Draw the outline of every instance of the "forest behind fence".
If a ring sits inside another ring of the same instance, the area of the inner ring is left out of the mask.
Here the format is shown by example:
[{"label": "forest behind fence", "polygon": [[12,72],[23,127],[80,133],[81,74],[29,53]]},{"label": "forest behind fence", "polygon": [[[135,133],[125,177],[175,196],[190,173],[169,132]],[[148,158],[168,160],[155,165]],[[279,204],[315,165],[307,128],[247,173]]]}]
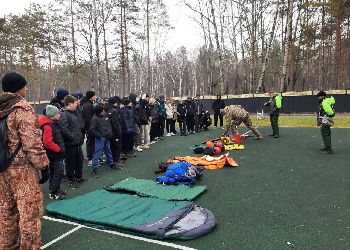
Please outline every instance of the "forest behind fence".
[{"label": "forest behind fence", "polygon": [[0,19],[0,76],[13,69],[28,77],[30,92],[29,100],[49,100],[57,88],[67,88],[71,92],[84,92],[89,89],[93,89],[101,96],[125,95],[132,92],[139,94],[148,92],[152,95],[164,94],[168,96],[192,96],[198,93],[202,95],[258,93],[269,91],[300,91],[324,89],[350,89],[350,1],[346,0],[265,0],[182,0],[178,2],[193,12],[193,22],[197,23],[202,35],[202,46],[191,50],[179,44],[178,50],[169,51],[164,45],[168,34],[173,28],[169,20],[166,0],[56,0],[44,5],[33,4],[22,14],[15,15],[9,14]]}]

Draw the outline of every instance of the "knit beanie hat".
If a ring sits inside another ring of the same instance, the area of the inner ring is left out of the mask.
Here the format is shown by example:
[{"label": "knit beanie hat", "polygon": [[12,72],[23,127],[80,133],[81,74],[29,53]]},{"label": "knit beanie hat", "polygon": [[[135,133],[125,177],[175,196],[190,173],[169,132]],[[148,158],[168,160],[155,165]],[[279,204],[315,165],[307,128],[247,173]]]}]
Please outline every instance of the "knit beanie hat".
[{"label": "knit beanie hat", "polygon": [[46,116],[51,119],[53,117],[60,112],[58,108],[52,105],[47,105],[46,108]]},{"label": "knit beanie hat", "polygon": [[78,92],[79,93],[75,93],[71,95],[73,96],[79,100],[83,98],[83,94]]},{"label": "knit beanie hat", "polygon": [[10,92],[14,93],[23,88],[27,83],[26,79],[21,75],[15,72],[11,72],[6,74],[5,75],[2,79],[2,88],[4,92]]},{"label": "knit beanie hat", "polygon": [[57,97],[59,100],[63,100],[68,94],[69,96],[69,94],[68,90],[64,89],[58,89],[56,93]]},{"label": "knit beanie hat", "polygon": [[317,95],[317,97],[327,96],[325,91],[319,91]]},{"label": "knit beanie hat", "polygon": [[90,99],[94,96],[96,95],[94,91],[90,90],[86,92],[86,96],[89,100]]}]

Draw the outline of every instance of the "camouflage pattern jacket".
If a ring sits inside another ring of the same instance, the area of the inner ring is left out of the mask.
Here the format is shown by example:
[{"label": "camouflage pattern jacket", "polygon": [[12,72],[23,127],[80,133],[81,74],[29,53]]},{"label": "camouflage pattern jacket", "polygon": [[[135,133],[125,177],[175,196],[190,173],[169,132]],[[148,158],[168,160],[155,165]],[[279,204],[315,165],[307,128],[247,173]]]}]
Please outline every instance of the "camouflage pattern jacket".
[{"label": "camouflage pattern jacket", "polygon": [[229,105],[231,106],[227,106],[224,108],[226,123],[227,121],[227,126],[238,125],[242,123],[242,121],[243,121],[249,117],[249,113],[240,105]]},{"label": "camouflage pattern jacket", "polygon": [[[49,160],[43,147],[41,130],[38,124],[38,119],[32,106],[23,98],[10,107],[5,105],[3,105],[5,109],[0,110],[0,116],[3,114],[8,114],[7,120],[9,144],[10,152],[14,152],[17,147],[20,143],[22,145],[10,167],[22,167],[31,166],[38,170],[42,169],[49,165]],[[0,96],[0,105],[12,98],[18,98],[18,95],[10,93],[5,93]]]}]

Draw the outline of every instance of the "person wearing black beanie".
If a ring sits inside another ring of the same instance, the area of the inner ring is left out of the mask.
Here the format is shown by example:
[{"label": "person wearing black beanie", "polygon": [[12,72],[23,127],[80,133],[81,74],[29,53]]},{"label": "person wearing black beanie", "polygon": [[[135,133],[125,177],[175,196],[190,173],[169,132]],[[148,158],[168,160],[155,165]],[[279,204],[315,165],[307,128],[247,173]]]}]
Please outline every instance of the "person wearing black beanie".
[{"label": "person wearing black beanie", "polygon": [[[6,74],[5,75],[2,79],[2,88],[4,92],[8,92],[13,93],[17,92],[24,88],[27,84],[27,82],[25,78],[21,75],[15,72],[11,72]],[[28,90],[24,91],[27,92],[27,91]]]},{"label": "person wearing black beanie", "polygon": [[96,95],[94,91],[90,90],[86,92],[86,98],[90,100],[95,101],[96,99]]},{"label": "person wearing black beanie", "polygon": [[[2,88],[5,93],[0,94],[0,117],[2,125],[7,125],[7,140],[3,139],[5,135],[3,131],[0,141],[1,143],[0,152],[5,153],[7,149],[13,153],[13,159],[6,164],[1,164],[0,178],[1,214],[0,241],[1,249],[39,249],[41,244],[41,219],[44,208],[43,193],[40,185],[49,179],[49,160],[44,149],[42,141],[41,131],[38,124],[38,119],[34,109],[24,98],[28,90],[26,87],[27,82],[24,77],[17,73],[12,72],[5,75],[2,79]],[[41,179],[38,174],[39,170],[41,173]]]}]

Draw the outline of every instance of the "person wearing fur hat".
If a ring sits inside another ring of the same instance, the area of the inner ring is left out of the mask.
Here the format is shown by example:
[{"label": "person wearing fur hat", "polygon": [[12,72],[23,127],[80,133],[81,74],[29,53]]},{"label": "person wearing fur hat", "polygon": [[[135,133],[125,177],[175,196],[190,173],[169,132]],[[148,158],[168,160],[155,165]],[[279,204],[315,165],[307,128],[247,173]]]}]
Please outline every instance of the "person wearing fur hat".
[{"label": "person wearing fur hat", "polygon": [[322,153],[333,154],[331,142],[331,126],[333,126],[334,122],[333,123],[333,118],[335,115],[334,107],[335,101],[334,96],[328,97],[325,91],[320,91],[317,95],[319,102],[319,107],[317,115],[317,125],[320,126],[321,130],[321,134],[323,139],[324,144],[324,148],[321,149]]},{"label": "person wearing fur hat", "polygon": [[65,97],[65,96],[69,95],[69,91],[65,89],[64,89],[61,88],[56,91],[56,95],[50,102],[51,105],[55,106],[59,109],[63,108],[64,107],[63,100]]},{"label": "person wearing fur hat", "polygon": [[43,132],[43,144],[50,161],[49,169],[50,169],[49,187],[50,191],[49,198],[51,199],[60,200],[65,198],[61,191],[60,192],[60,187],[64,172],[64,166],[63,162],[65,157],[65,150],[63,138],[61,132],[59,125],[59,121],[61,116],[60,111],[57,107],[50,105],[46,105],[46,116],[44,115],[40,118],[39,123],[40,128]]},{"label": "person wearing fur hat", "polygon": [[[6,122],[7,127],[8,143],[4,145],[4,140],[0,141],[1,149],[3,153],[6,147],[10,153],[14,155],[14,159],[9,163],[1,166],[0,177],[0,249],[39,249],[41,244],[41,218],[44,212],[43,195],[40,183],[44,182],[48,179],[49,175],[48,169],[49,161],[42,143],[40,130],[34,108],[24,99],[28,91],[26,78],[16,72],[6,73],[2,80],[2,88],[4,93],[0,95],[0,119]],[[40,180],[39,171],[41,171],[42,175]]]}]

